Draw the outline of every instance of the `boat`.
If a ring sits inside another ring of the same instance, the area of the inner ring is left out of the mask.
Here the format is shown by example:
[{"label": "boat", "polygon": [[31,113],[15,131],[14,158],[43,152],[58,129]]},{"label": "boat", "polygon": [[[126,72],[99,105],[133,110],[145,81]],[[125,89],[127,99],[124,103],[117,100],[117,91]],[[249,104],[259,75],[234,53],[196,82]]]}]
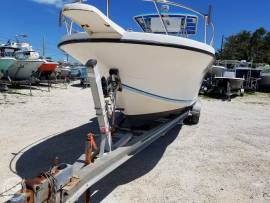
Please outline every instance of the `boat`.
[{"label": "boat", "polygon": [[215,77],[222,77],[224,73],[226,70],[226,68],[222,66],[214,65],[213,65],[206,74],[204,78],[203,82],[200,89],[200,94],[204,95],[207,94],[212,93],[216,86],[215,82]]},{"label": "boat", "polygon": [[22,43],[13,43],[13,47],[20,49],[14,53],[14,57],[16,58],[16,63],[9,68],[8,71],[8,76],[13,80],[30,80],[36,73],[38,69],[44,62],[43,60],[39,58],[39,53],[33,50],[30,44],[24,42]]},{"label": "boat", "polygon": [[242,95],[244,94],[243,84],[245,80],[242,78],[238,78],[237,79],[236,74],[234,69],[230,69],[224,66],[218,65],[213,65],[212,67],[207,74],[205,78],[201,89],[201,93],[204,94],[211,93],[218,94],[223,96]]},{"label": "boat", "polygon": [[71,70],[71,77],[77,79],[79,79],[86,78],[88,74],[87,67],[83,66],[74,66],[76,67],[72,67]]},{"label": "boat", "polygon": [[243,95],[244,91],[243,87],[244,83],[244,78],[240,78],[236,77],[236,75],[235,70],[233,70],[225,69],[222,76],[215,77],[216,85],[221,91],[222,93],[227,95],[230,94],[229,96],[236,94]]},{"label": "boat", "polygon": [[80,65],[76,65],[76,66],[71,68],[71,73],[70,75],[73,80],[80,80],[80,84],[85,86],[86,85],[90,85],[89,77],[88,76],[89,72],[87,67]]},{"label": "boat", "polygon": [[226,72],[227,68],[222,66],[213,65],[209,72],[212,77],[223,77],[224,73]]},{"label": "boat", "polygon": [[8,70],[10,67],[16,63],[16,59],[14,58],[14,54],[17,49],[13,47],[6,45],[1,45],[0,48],[0,75],[1,73],[0,79],[7,76]]},{"label": "boat", "polygon": [[235,71],[236,77],[245,79],[244,84],[244,89],[248,90],[252,90],[254,91],[258,89],[258,84],[261,79],[261,74],[260,76],[262,69],[260,68],[253,68],[252,66],[252,62],[248,62],[244,60],[243,60],[236,64],[235,67]]},{"label": "boat", "polygon": [[[170,1],[152,1],[157,11],[156,13],[146,14],[135,16],[134,19],[142,30],[141,32],[137,32],[130,30],[125,30],[110,19],[108,13],[107,16],[94,6],[82,3],[73,3],[64,5],[61,14],[63,18],[72,21],[71,24],[75,23],[81,26],[83,32],[73,33],[69,25],[68,35],[63,38],[58,47],[81,63],[86,64],[89,59],[96,59],[99,72],[103,80],[109,77],[110,73],[116,69],[121,79],[121,88],[117,94],[117,107],[123,110],[124,115],[135,124],[136,121],[147,121],[171,115],[177,115],[187,109],[191,108],[198,101],[198,95],[204,76],[213,63],[215,58],[215,51],[212,46],[213,42],[213,36],[209,44],[207,43],[207,33],[202,43],[190,37],[197,35],[198,25],[198,17],[201,16],[205,19],[206,33],[210,24],[213,27],[210,21],[210,15],[204,14]],[[161,9],[163,5],[170,6],[174,6],[186,9],[197,14],[170,13]]]},{"label": "boat", "polygon": [[245,60],[240,60],[242,61],[236,60],[221,60],[216,62],[218,65],[222,65],[226,67],[234,70],[236,79],[237,78],[242,78],[244,79],[244,83],[243,86],[245,90],[257,90],[258,88],[258,84],[261,79],[260,72],[261,74],[262,68],[256,67],[258,68],[254,68],[253,66],[254,64]]},{"label": "boat", "polygon": [[43,63],[44,62],[39,68],[38,66],[38,73],[40,78],[44,78],[44,76],[47,80],[49,78],[51,74],[55,72],[58,65],[58,63],[51,60],[51,59],[45,58],[47,59],[43,59]]},{"label": "boat", "polygon": [[264,69],[263,69],[260,74],[261,80],[259,82],[259,89],[264,90],[270,91],[270,68],[268,67]]},{"label": "boat", "polygon": [[69,63],[67,62],[59,62],[59,64],[56,70],[58,78],[63,79],[65,79],[70,78],[71,72],[71,68]]}]

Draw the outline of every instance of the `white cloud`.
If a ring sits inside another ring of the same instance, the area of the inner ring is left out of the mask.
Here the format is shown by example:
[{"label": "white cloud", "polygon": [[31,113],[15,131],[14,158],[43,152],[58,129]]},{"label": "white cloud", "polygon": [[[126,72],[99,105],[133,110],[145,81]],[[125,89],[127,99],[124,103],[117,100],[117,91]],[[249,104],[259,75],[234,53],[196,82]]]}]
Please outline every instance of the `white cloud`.
[{"label": "white cloud", "polygon": [[57,7],[62,7],[64,3],[67,3],[72,1],[70,0],[31,0],[34,2],[44,4],[53,5]]}]

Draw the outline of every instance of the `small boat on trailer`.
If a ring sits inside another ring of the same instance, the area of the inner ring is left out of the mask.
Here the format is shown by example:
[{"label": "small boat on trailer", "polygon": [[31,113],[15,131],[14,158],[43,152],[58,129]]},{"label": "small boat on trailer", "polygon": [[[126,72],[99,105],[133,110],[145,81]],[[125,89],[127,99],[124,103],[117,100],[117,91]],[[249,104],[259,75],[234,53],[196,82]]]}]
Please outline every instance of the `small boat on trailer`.
[{"label": "small boat on trailer", "polygon": [[244,80],[243,78],[237,78],[233,69],[227,69],[226,67],[218,65],[214,65],[207,74],[202,87],[202,93],[205,94],[209,93],[212,94],[217,94],[223,96],[229,97],[233,95],[239,95],[243,96],[244,92],[243,86]]},{"label": "small boat on trailer", "polygon": [[227,69],[233,70],[234,74],[236,78],[243,78],[244,80],[243,86],[244,90],[250,90],[254,91],[258,89],[258,85],[260,80],[261,80],[260,73],[262,70],[261,68],[253,68],[252,66],[252,62],[248,62],[245,60],[240,60],[242,61],[236,60],[221,60],[216,62],[218,63],[216,64],[229,68]]},{"label": "small boat on trailer", "polygon": [[215,77],[216,85],[216,86],[219,90],[221,94],[226,96],[229,97],[234,95],[238,95],[242,96],[244,94],[244,90],[243,85],[245,80],[242,78],[237,78],[234,70],[225,70],[225,71],[221,77]]},{"label": "small boat on trailer", "polygon": [[[65,5],[62,11],[62,16],[67,19],[83,28],[85,32],[77,33],[72,33],[71,29],[68,30],[68,35],[62,39],[58,47],[85,65],[89,59],[97,59],[100,73],[103,81],[103,88],[106,89],[110,86],[108,78],[116,73],[121,79],[121,88],[117,95],[116,103],[118,108],[123,110],[126,117],[132,124],[136,125],[137,121],[143,123],[158,118],[174,115],[178,115],[186,109],[190,109],[196,103],[201,84],[204,76],[214,61],[215,55],[215,51],[212,46],[213,38],[211,39],[210,46],[207,42],[207,34],[208,26],[213,27],[209,15],[198,12],[173,2],[153,1],[158,13],[141,15],[134,17],[135,21],[139,24],[143,32],[126,31],[101,12],[96,7],[82,3],[74,3]],[[205,21],[205,42],[200,42],[187,37],[197,35],[198,21],[198,15],[203,17]],[[162,12],[159,8],[158,3],[187,9],[197,15]],[[67,26],[69,29],[73,26]]]}]

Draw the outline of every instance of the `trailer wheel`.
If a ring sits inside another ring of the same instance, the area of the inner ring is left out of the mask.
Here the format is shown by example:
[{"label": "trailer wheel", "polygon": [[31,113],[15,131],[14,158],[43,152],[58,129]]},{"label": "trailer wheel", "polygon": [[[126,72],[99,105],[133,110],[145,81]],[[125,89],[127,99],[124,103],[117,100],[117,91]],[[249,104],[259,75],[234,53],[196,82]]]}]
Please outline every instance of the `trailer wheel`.
[{"label": "trailer wheel", "polygon": [[197,113],[191,112],[190,111],[191,115],[190,115],[184,120],[184,124],[189,125],[197,125],[199,122],[200,117],[200,113],[195,112]]},{"label": "trailer wheel", "polygon": [[199,122],[200,117],[201,105],[201,101],[200,103],[199,99],[193,107],[191,111],[190,110],[190,115],[184,120],[184,124],[189,125],[197,125]]}]

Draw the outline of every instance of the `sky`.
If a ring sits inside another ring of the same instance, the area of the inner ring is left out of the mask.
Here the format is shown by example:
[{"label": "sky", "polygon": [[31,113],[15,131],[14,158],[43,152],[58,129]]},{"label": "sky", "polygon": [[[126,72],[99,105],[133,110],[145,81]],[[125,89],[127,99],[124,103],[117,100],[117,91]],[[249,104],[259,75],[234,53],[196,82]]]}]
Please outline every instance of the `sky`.
[{"label": "sky", "polygon": [[[59,27],[58,19],[60,10],[64,3],[69,2],[73,0],[1,0],[0,25],[1,25],[0,34],[0,43],[4,43],[9,39],[14,40],[16,34],[28,34],[27,41],[31,43],[34,49],[40,52],[42,51],[42,40],[45,39],[45,56],[53,58],[57,60],[64,60],[65,58],[62,52],[58,50],[57,45],[66,32],[64,27]],[[196,9],[202,12],[207,12],[210,3],[213,8],[213,13],[212,20],[215,25],[215,42],[214,47],[219,50],[221,43],[222,35],[227,36],[237,33],[242,30],[254,31],[259,27],[264,27],[270,31],[270,0],[187,0],[172,0],[174,1]],[[136,31],[140,30],[133,20],[133,16],[143,13],[151,13],[155,12],[153,4],[142,0],[111,0],[111,19],[121,26],[126,29],[130,28]],[[106,0],[89,0],[86,2],[95,6],[105,13],[106,11]],[[171,7],[169,11],[177,11]],[[201,34],[204,31],[200,30]]]}]

